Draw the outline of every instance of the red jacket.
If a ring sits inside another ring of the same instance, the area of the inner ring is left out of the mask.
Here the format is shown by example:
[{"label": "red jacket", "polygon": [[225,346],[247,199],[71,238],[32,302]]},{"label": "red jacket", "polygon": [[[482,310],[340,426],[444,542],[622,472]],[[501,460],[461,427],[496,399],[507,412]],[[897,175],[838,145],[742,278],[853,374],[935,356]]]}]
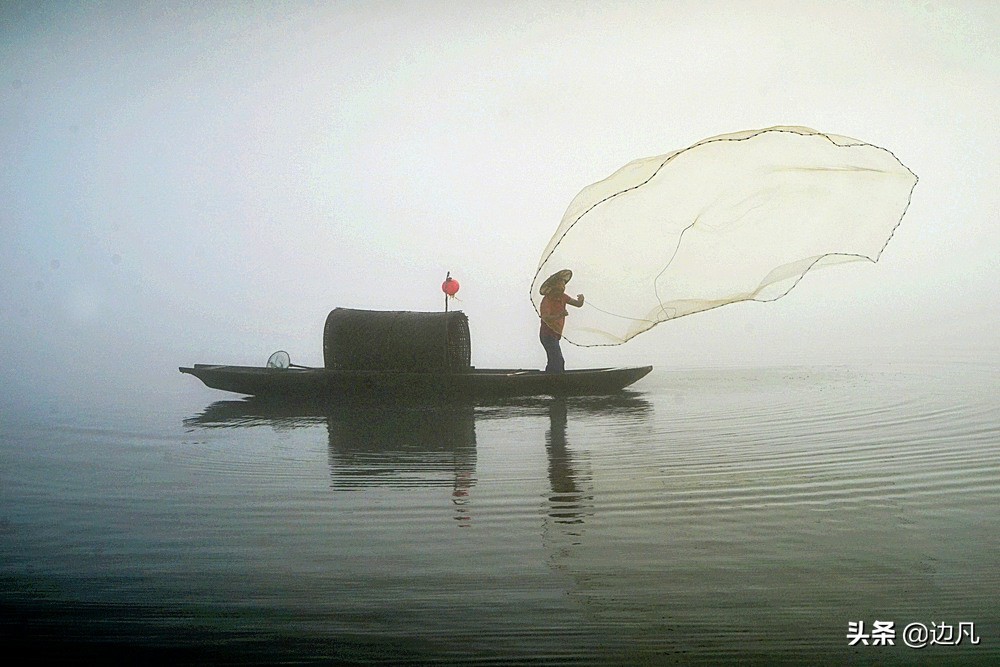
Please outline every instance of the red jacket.
[{"label": "red jacket", "polygon": [[544,295],[540,305],[540,313],[541,319],[540,335],[557,338],[561,338],[567,314],[566,304],[572,298],[564,292],[559,294],[551,293]]}]

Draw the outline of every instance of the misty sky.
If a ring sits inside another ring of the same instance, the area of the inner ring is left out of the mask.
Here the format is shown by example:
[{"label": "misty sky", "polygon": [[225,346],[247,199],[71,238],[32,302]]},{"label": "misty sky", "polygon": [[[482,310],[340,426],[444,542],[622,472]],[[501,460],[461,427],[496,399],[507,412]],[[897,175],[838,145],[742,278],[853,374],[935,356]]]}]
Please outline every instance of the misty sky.
[{"label": "misty sky", "polygon": [[63,376],[80,392],[107,386],[193,383],[175,367],[200,362],[263,364],[270,352],[285,348],[296,363],[322,365],[322,326],[334,306],[433,311],[443,308],[440,284],[449,270],[462,284],[457,305],[470,315],[476,366],[544,366],[528,289],[542,251],[576,193],[636,158],[665,153],[717,134],[776,125],[802,125],[887,147],[920,177],[909,212],[877,265],[855,264],[811,274],[786,298],[770,304],[741,304],[663,324],[619,349],[566,349],[569,367],[649,362],[662,368],[724,364],[838,363],[941,354],[996,360],[1000,350],[997,110],[1000,106],[1000,4],[989,0],[960,2],[699,1],[687,2],[6,2],[0,5],[0,247],[3,374],[6,391],[32,392]]}]

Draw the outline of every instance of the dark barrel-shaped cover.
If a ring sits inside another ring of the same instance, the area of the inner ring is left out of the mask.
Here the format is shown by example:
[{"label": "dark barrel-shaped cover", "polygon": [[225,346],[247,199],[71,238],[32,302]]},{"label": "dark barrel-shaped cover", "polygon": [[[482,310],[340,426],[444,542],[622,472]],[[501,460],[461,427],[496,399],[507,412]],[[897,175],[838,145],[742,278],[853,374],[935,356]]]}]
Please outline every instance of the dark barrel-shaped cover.
[{"label": "dark barrel-shaped cover", "polygon": [[464,372],[471,366],[471,342],[467,316],[460,311],[447,312],[378,311],[336,308],[327,317],[324,332],[324,360],[326,368],[345,370],[378,370],[416,372]]}]

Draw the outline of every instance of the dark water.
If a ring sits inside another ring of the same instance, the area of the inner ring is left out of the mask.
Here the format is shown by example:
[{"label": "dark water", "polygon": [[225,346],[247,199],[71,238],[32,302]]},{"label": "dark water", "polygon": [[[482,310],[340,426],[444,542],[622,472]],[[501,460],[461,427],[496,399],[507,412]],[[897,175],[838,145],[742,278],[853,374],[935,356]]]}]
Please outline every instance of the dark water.
[{"label": "dark water", "polygon": [[[655,371],[632,392],[606,399],[532,399],[477,406],[372,405],[345,407],[293,406],[230,400],[206,404],[199,386],[107,409],[59,404],[5,409],[0,427],[0,598],[4,643],[42,653],[139,657],[157,654],[184,662],[480,662],[902,664],[996,664],[1000,659],[1000,420],[997,367],[955,363],[906,367]],[[893,645],[849,645],[849,623],[860,621],[869,635],[875,621],[893,621]],[[904,627],[921,622],[938,642],[918,649],[904,644]]]}]

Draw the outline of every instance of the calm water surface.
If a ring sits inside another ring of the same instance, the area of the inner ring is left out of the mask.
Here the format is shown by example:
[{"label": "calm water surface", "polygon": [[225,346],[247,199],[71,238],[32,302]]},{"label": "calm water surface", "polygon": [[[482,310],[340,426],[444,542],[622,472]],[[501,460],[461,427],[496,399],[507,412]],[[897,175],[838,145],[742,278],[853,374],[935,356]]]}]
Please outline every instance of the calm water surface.
[{"label": "calm water surface", "polygon": [[[41,652],[159,654],[190,661],[694,663],[905,664],[996,664],[1000,659],[1000,419],[997,366],[952,363],[903,366],[655,371],[629,392],[610,399],[530,399],[475,406],[366,405],[349,407],[291,406],[228,399],[193,385],[102,409],[50,403],[4,410],[0,424],[0,570],[3,638]],[[860,621],[869,635],[876,620],[894,622],[894,645],[849,645],[849,623]],[[942,642],[919,650],[904,645],[904,627],[920,622]]]}]

